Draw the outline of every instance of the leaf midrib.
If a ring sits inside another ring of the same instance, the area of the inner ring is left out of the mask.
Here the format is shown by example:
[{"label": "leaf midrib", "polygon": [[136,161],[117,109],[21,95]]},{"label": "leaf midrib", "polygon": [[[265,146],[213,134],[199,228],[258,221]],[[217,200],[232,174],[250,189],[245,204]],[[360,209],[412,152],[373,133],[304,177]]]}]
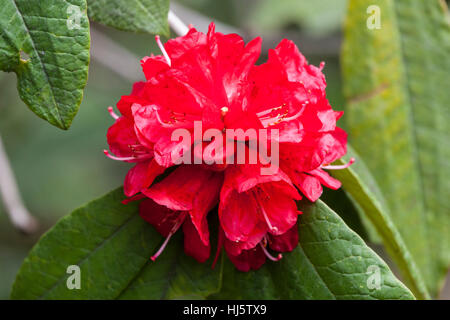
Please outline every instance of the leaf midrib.
[{"label": "leaf midrib", "polygon": [[[139,217],[139,215],[132,215],[131,217],[127,219],[124,223],[120,225],[107,237],[102,240],[95,249],[90,252],[78,262],[74,264],[81,267],[91,256],[92,256],[105,245],[109,241],[119,234],[123,228],[124,228],[130,223],[137,217]],[[36,299],[40,300],[44,299],[54,290],[66,279],[66,275],[64,273],[59,279],[58,281],[45,292],[40,296]]]},{"label": "leaf midrib", "polygon": [[314,271],[325,287],[333,297],[336,301],[337,297],[336,294],[330,289],[326,282],[321,275],[319,271],[314,264],[303,247],[302,243],[300,240],[298,243],[298,247],[304,254],[304,255],[308,261],[308,263],[312,266],[312,270]]},{"label": "leaf midrib", "polygon": [[12,0],[12,4],[13,3],[17,13],[21,20],[23,24],[23,26],[30,40],[33,50],[34,50],[37,57],[43,73],[47,81],[51,94],[51,98],[53,102],[54,108],[59,119],[59,125],[60,125],[62,129],[67,129],[67,127],[62,118],[62,116],[58,108],[58,104],[56,102],[52,84],[51,84],[49,76],[46,68],[42,61],[42,60],[38,51],[36,48],[34,40],[32,35],[22,13],[18,7],[16,1],[17,0]]}]

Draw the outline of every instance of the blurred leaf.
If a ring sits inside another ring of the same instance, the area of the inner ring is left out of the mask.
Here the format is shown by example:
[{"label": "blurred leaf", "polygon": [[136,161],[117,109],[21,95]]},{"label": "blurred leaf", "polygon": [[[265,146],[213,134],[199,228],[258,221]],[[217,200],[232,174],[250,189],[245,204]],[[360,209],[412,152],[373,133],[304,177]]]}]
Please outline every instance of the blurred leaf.
[{"label": "blurred leaf", "polygon": [[[156,263],[150,262],[148,258],[160,245],[162,238],[153,228],[139,217],[136,203],[124,206],[119,202],[124,198],[122,188],[107,195],[86,205],[63,219],[39,241],[25,260],[16,279],[11,296],[15,299],[102,299],[117,298],[126,299],[205,298],[219,291],[221,283],[224,289],[217,297],[272,298],[276,297],[330,299],[338,298],[403,299],[413,299],[411,293],[393,275],[385,263],[352,231],[346,226],[340,218],[323,203],[303,205],[304,213],[301,218],[299,246],[277,263],[268,263],[258,272],[240,273],[227,261],[227,272],[222,280],[222,266],[211,271],[210,262],[200,264],[183,253],[183,245],[179,235],[173,239]],[[81,270],[81,290],[69,290],[66,285],[68,277],[66,270],[69,265],[78,265]],[[380,287],[369,289],[370,277],[377,276],[369,272],[369,267],[379,270]],[[252,287],[265,290],[252,291]]]},{"label": "blurred leaf", "polygon": [[[278,262],[272,263],[268,262],[259,270],[246,273],[237,272],[232,264],[226,258],[221,292],[211,297],[217,299],[410,299],[414,298],[407,288],[392,274],[388,267],[363,241],[360,237],[347,227],[339,216],[319,200],[314,204],[305,201],[300,204],[304,213],[300,216],[299,231],[299,244],[293,252],[285,253],[282,259]],[[371,273],[375,269],[379,270],[381,282],[379,289],[369,288]]]},{"label": "blurred leaf", "polygon": [[169,0],[87,0],[89,18],[95,21],[108,26],[125,31],[159,34],[169,36],[169,28],[167,19],[169,8]]},{"label": "blurred leaf", "polygon": [[273,31],[282,29],[289,24],[297,24],[304,28],[307,33],[318,35],[328,34],[339,30],[345,16],[346,0],[317,0],[313,1],[307,0],[264,0],[257,6],[250,18],[250,24],[255,28],[260,28]]},{"label": "blurred leaf", "polygon": [[335,165],[341,165],[345,163],[352,157],[358,160],[350,167],[343,170],[335,170],[331,171],[332,175],[342,182],[343,187],[351,196],[353,200],[360,205],[365,215],[373,225],[381,238],[388,252],[397,264],[414,294],[418,298],[425,299],[430,297],[422,278],[415,263],[402,238],[391,218],[388,210],[385,205],[383,198],[376,183],[360,157],[349,146],[347,154],[344,158],[336,161]]},{"label": "blurred leaf", "polygon": [[450,123],[448,115],[450,61],[448,57],[450,50],[450,29],[448,15],[443,1],[435,0],[424,1],[420,0],[404,1],[380,0],[370,2],[380,7],[381,29],[371,29],[367,28],[367,19],[375,13],[367,14],[368,1],[362,0],[350,1],[345,30],[345,40],[342,57],[345,95],[348,102],[346,116],[349,126],[349,136],[353,146],[362,157],[378,183],[386,201],[390,217],[402,236],[407,247],[418,267],[432,296],[436,296],[443,283],[444,277],[450,264],[450,174],[450,146]]},{"label": "blurred leaf", "polygon": [[90,40],[89,35],[89,24],[86,13],[86,0],[75,0],[70,3],[56,0],[39,1],[35,0],[0,0],[0,5],[2,9],[0,13],[0,70],[16,73],[18,78],[18,88],[20,97],[38,116],[63,129],[68,129],[77,112],[83,96],[83,90],[86,84],[88,73]]}]

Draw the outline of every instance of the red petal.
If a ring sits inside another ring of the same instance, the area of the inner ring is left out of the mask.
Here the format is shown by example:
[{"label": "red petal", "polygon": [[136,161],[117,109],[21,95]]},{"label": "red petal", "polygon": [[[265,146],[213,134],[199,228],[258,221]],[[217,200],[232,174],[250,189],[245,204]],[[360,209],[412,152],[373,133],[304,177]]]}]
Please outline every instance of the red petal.
[{"label": "red petal", "polygon": [[[251,197],[244,193],[239,193],[232,189],[230,192],[222,190],[221,199],[222,199],[219,205],[219,216],[221,225],[227,238],[232,241],[240,241],[244,242],[253,237],[257,237],[266,234],[266,228],[264,223],[257,211],[256,204]],[[227,193],[227,195],[223,195],[223,193]]]},{"label": "red petal", "polygon": [[260,246],[258,246],[253,249],[242,251],[241,255],[234,256],[227,253],[229,258],[238,270],[245,272],[252,270],[257,270],[265,263],[266,257]]},{"label": "red petal", "polygon": [[297,178],[295,182],[297,186],[300,190],[310,201],[314,202],[318,199],[319,199],[323,191],[322,186],[320,183],[319,179],[313,176],[306,174],[302,173],[298,173],[300,174],[297,174]]},{"label": "red petal", "polygon": [[269,235],[269,245],[272,250],[280,252],[289,252],[293,250],[297,247],[299,239],[298,236],[298,228],[297,224],[293,226],[293,227],[283,234],[278,236]]},{"label": "red petal", "polygon": [[[291,228],[297,221],[298,212],[296,203],[293,199],[294,189],[297,195],[295,188],[289,185],[284,185],[281,183],[271,183],[265,184],[260,187],[263,192],[257,198],[259,205],[265,212],[272,228],[271,230],[268,224],[268,231],[275,235],[281,235]],[[261,211],[260,215],[264,213]]]},{"label": "red petal", "polygon": [[181,80],[178,75],[179,71],[175,70],[172,70],[164,74],[164,77],[158,77],[158,80],[154,79],[145,86],[145,92],[152,103],[165,110],[169,110],[183,114],[197,116],[199,121],[201,119],[202,109],[206,106],[214,104],[207,97],[187,83]]},{"label": "red petal", "polygon": [[314,175],[322,184],[329,188],[336,190],[340,188],[342,183],[338,180],[332,177],[326,172],[320,169],[317,169],[312,171],[311,170],[310,174]]},{"label": "red petal", "polygon": [[205,45],[207,39],[205,34],[201,32],[198,32],[195,28],[191,28],[188,33],[184,36],[171,39],[166,42],[164,46],[173,63],[187,52],[192,49],[198,46]]},{"label": "red petal", "polygon": [[[155,158],[160,165],[166,167],[173,165],[172,158],[172,150],[181,143],[171,140],[171,133],[173,129],[163,128],[157,118],[152,105],[142,106],[138,104],[134,104],[132,107],[133,116],[135,121],[135,130],[142,144],[150,146],[156,151]],[[180,142],[184,144],[184,141]]]},{"label": "red petal", "polygon": [[180,220],[185,218],[186,214],[185,212],[174,211],[169,209],[166,207],[159,205],[150,199],[146,199],[140,203],[140,216],[146,221],[155,227],[162,236],[167,237],[174,227]]},{"label": "red petal", "polygon": [[190,216],[193,224],[197,230],[199,234],[201,239],[205,245],[209,245],[209,234],[206,216],[216,206],[219,201],[219,196],[220,190],[222,186],[223,180],[223,174],[219,172],[220,173],[216,173],[212,172],[208,180],[204,182],[202,188],[198,191],[193,204],[193,208],[190,212]]},{"label": "red petal", "polygon": [[320,90],[324,95],[326,84],[324,75],[319,68],[307,64],[305,57],[300,52],[297,47],[291,40],[283,39],[278,45],[275,50],[278,58],[284,66],[288,77],[289,81],[296,82],[302,81],[307,88]]},{"label": "red petal", "polygon": [[116,121],[108,130],[107,135],[107,140],[109,147],[113,154],[119,157],[128,157],[133,156],[133,150],[129,147],[132,146],[141,145],[135,133],[134,129],[134,125],[132,121],[124,117],[119,117]]},{"label": "red petal", "polygon": [[329,141],[326,143],[324,143],[324,148],[327,153],[324,160],[324,164],[329,164],[340,158],[346,154],[347,150],[347,133],[342,129],[337,127],[334,131],[330,133]]},{"label": "red petal", "polygon": [[185,253],[191,256],[201,263],[205,262],[209,257],[210,253],[210,249],[209,238],[207,244],[201,239],[198,232],[196,228],[189,217],[185,221],[183,225],[184,237],[184,245]]},{"label": "red petal", "polygon": [[147,196],[156,202],[173,210],[191,211],[193,207],[194,200],[198,193],[202,191],[205,192],[204,186],[214,172],[202,169],[194,166],[182,165],[176,169],[168,176],[160,182],[147,189],[142,191]]},{"label": "red petal", "polygon": [[122,96],[118,103],[117,102],[117,107],[121,114],[129,118],[129,119],[133,119],[132,118],[131,106],[135,103],[139,103],[137,104],[145,105],[149,102],[142,97],[143,89],[145,85],[145,82],[137,82],[133,84],[133,88],[131,94],[129,95]]},{"label": "red petal", "polygon": [[227,239],[225,239],[224,244],[225,250],[231,255],[236,256],[240,254],[244,250],[249,250],[255,248],[261,241],[266,233],[267,232],[260,232],[254,234],[245,241],[244,242],[240,241],[231,241]]},{"label": "red petal", "polygon": [[[239,192],[245,192],[262,183],[283,181],[288,184],[292,185],[291,181],[287,175],[281,170],[277,170],[276,174],[268,175],[263,175],[261,172],[262,165],[258,164],[253,165],[251,164],[244,164],[240,165],[231,165],[227,168],[225,176],[224,186],[225,190],[230,189],[234,189]],[[220,201],[223,201],[222,197]]]},{"label": "red petal", "polygon": [[127,197],[131,197],[142,190],[148,188],[159,174],[163,173],[165,168],[158,165],[155,160],[154,160],[137,163],[127,174],[124,184],[124,192]]},{"label": "red petal", "polygon": [[170,67],[163,56],[152,56],[150,57],[146,57],[141,60],[141,63],[146,79],[149,80],[154,77],[160,73],[169,69]]}]

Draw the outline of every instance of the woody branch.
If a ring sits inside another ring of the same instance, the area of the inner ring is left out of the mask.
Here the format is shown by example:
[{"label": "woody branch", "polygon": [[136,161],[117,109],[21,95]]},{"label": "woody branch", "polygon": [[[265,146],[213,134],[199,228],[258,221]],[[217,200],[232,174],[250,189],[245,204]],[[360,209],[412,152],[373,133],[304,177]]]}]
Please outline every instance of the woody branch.
[{"label": "woody branch", "polygon": [[0,136],[0,195],[4,205],[6,212],[9,216],[14,226],[21,231],[27,233],[31,233],[37,230],[38,225],[36,219],[29,213],[22,200],[7,156]]}]

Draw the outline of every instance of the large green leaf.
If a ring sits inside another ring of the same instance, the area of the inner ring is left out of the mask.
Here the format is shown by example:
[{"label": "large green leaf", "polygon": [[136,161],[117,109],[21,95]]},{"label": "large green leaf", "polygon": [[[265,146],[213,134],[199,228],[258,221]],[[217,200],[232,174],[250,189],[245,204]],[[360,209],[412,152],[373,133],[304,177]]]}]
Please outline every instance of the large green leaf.
[{"label": "large green leaf", "polygon": [[432,295],[436,295],[441,287],[450,262],[450,174],[450,123],[448,115],[450,60],[448,56],[450,49],[450,29],[448,15],[444,2],[437,0],[397,0],[375,0],[369,3],[380,7],[381,29],[371,29],[367,27],[367,12],[368,2],[364,0],[349,1],[349,7],[345,30],[345,40],[342,56],[345,94],[348,102],[346,117],[349,124],[349,136],[353,146],[362,157],[374,176],[383,193],[393,222],[400,232]]},{"label": "large green leaf", "polygon": [[365,216],[374,226],[377,233],[381,238],[387,250],[396,263],[404,276],[407,283],[417,298],[426,299],[429,295],[421,275],[405,244],[403,239],[392,220],[388,209],[376,183],[360,157],[348,145],[348,151],[346,156],[336,161],[335,165],[342,165],[352,157],[358,160],[350,167],[343,170],[332,170],[332,175],[341,181],[344,189],[361,208]]},{"label": "large green leaf", "polygon": [[40,117],[63,129],[69,128],[81,102],[88,74],[90,37],[89,32],[89,24],[86,13],[86,0],[61,1],[57,0],[0,0],[0,70],[16,73],[18,78],[18,88],[21,99]]},{"label": "large green leaf", "polygon": [[169,7],[169,0],[87,0],[88,4],[88,13],[90,18],[95,21],[114,28],[125,31],[139,32],[155,34],[169,35],[169,29],[167,20]]},{"label": "large green leaf", "polygon": [[[210,267],[211,261],[201,264],[183,253],[181,234],[173,238],[164,252],[155,263],[148,259],[161,243],[162,238],[154,229],[139,217],[136,204],[121,205],[123,190],[119,189],[77,210],[63,219],[41,239],[32,250],[20,269],[11,294],[12,299],[139,299],[228,297],[233,298],[300,298],[323,299],[346,298],[412,299],[413,297],[407,288],[395,278],[385,263],[370,249],[365,245],[361,238],[348,228],[339,217],[324,204],[304,204],[300,227],[300,245],[294,252],[286,254],[280,262],[274,263],[269,262],[259,271],[247,273],[238,272],[225,257],[213,271]],[[69,275],[65,272],[70,265],[78,265],[81,270],[81,290],[69,290],[66,285]],[[380,287],[369,289],[367,283],[375,269],[380,271]],[[212,226],[211,230],[218,229]]]},{"label": "large green leaf", "polygon": [[[359,236],[347,227],[339,216],[319,200],[314,204],[303,202],[300,206],[304,213],[300,216],[299,231],[299,245],[293,252],[285,254],[279,262],[273,263],[267,263],[259,270],[246,273],[236,272],[230,262],[225,262],[222,288],[221,292],[212,296],[212,298],[229,299],[373,299],[412,299],[413,295],[409,291],[391,272],[388,267],[364,242]],[[378,270],[381,280],[379,288],[374,288],[369,285],[373,270]]]},{"label": "large green leaf", "polygon": [[[200,297],[218,290],[220,267],[213,271],[208,267],[200,265],[193,259],[184,254],[180,239],[174,238],[155,264],[148,259],[161,243],[162,238],[150,225],[140,218],[135,203],[124,205],[120,203],[124,198],[122,189],[118,189],[103,197],[88,204],[62,219],[38,242],[24,262],[19,272],[11,294],[12,299],[100,299],[131,298],[163,298]],[[81,290],[69,290],[66,284],[69,276],[66,269],[72,265],[80,266]]]}]

